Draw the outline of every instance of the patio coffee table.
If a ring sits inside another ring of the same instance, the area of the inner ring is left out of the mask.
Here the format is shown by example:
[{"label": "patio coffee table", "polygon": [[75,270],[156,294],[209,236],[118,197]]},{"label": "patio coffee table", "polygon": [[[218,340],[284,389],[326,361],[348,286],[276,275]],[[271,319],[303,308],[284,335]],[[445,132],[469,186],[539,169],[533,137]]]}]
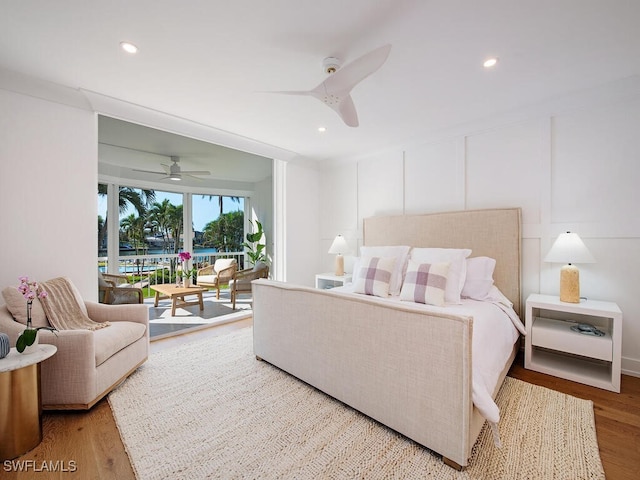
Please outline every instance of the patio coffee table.
[{"label": "patio coffee table", "polygon": [[[155,299],[154,306],[157,307],[159,300],[170,298],[172,302],[171,307],[171,315],[175,317],[175,311],[177,307],[182,307],[195,305],[199,305],[200,310],[204,309],[202,293],[209,289],[205,287],[195,286],[185,287],[173,284],[158,284],[156,285],[151,285],[150,288],[155,291]],[[187,295],[197,295],[197,300],[188,301],[184,300]]]}]

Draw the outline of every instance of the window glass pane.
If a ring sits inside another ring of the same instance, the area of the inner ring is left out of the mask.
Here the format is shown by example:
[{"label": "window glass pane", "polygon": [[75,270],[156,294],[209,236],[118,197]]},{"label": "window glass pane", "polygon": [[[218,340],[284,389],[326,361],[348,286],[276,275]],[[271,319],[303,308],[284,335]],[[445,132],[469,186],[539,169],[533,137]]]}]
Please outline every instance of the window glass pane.
[{"label": "window glass pane", "polygon": [[98,256],[102,257],[107,255],[107,230],[106,226],[107,214],[107,185],[99,183],[98,186],[97,196],[98,212],[97,224],[98,234]]},{"label": "window glass pane", "polygon": [[[154,200],[146,207],[144,219],[144,230],[143,241],[146,249],[145,253],[153,254],[164,253],[178,253],[183,247],[183,198],[182,194],[157,190],[154,190]],[[123,219],[121,214],[121,231]]]},{"label": "window glass pane", "polygon": [[194,251],[198,253],[225,252],[239,252],[243,250],[242,246],[244,234],[244,197],[209,195],[197,195],[193,194],[193,202]]}]

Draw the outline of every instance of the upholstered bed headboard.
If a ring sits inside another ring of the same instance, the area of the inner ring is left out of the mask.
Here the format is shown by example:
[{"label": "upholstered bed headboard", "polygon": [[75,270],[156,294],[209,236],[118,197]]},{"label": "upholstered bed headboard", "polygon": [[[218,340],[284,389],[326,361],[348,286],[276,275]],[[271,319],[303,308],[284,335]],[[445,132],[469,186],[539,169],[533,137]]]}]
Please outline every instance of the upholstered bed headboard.
[{"label": "upholstered bed headboard", "polygon": [[513,303],[515,312],[521,315],[521,208],[516,208],[473,210],[429,214],[369,217],[364,219],[363,236],[364,245],[371,246],[394,245],[408,245],[414,247],[466,248],[472,249],[471,257],[486,256],[496,259],[496,267],[494,273],[495,284]]}]

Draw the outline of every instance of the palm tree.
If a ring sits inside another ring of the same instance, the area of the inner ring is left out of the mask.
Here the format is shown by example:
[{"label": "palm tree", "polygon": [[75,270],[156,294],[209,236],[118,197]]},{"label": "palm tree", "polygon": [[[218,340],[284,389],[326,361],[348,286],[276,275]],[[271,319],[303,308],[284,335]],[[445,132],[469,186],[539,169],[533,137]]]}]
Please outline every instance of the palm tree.
[{"label": "palm tree", "polygon": [[170,204],[169,213],[169,223],[170,229],[174,242],[173,244],[174,248],[174,253],[178,253],[180,248],[180,238],[182,234],[183,228],[183,205],[173,206],[175,205]]},{"label": "palm tree", "polygon": [[156,232],[158,232],[162,235],[163,243],[163,251],[169,252],[171,228],[171,208],[173,206],[168,199],[164,199],[161,203],[154,202],[148,212],[148,219],[152,229]]},{"label": "palm tree", "polygon": [[[129,206],[133,207],[137,212],[139,216],[144,216],[146,212],[146,208],[155,201],[155,191],[150,189],[136,189],[129,187],[119,186],[119,213],[125,213]],[[98,238],[98,246],[102,245],[107,234],[108,227],[107,212],[103,224],[99,225]],[[98,195],[104,197],[107,195],[107,184],[98,183]]]},{"label": "palm tree", "polygon": [[[120,221],[120,227],[124,234],[126,235],[127,239],[133,242],[136,254],[139,255],[144,252],[145,240],[144,242],[145,234],[146,221],[144,216],[136,216],[135,214],[131,214]],[[141,275],[141,262],[137,258],[135,262],[138,269],[138,275]],[[144,259],[142,263],[142,269],[144,266]]]}]

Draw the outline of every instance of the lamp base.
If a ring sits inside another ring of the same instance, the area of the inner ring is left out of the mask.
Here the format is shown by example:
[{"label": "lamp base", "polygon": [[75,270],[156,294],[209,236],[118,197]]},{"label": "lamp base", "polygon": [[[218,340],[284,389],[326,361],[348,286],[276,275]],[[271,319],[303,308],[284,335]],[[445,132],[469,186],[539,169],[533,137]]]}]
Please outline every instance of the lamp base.
[{"label": "lamp base", "polygon": [[344,259],[343,255],[339,254],[336,255],[335,266],[335,275],[338,276],[344,276]]},{"label": "lamp base", "polygon": [[560,273],[560,301],[571,303],[580,303],[579,271],[578,268],[573,265],[569,264],[562,267]]}]

